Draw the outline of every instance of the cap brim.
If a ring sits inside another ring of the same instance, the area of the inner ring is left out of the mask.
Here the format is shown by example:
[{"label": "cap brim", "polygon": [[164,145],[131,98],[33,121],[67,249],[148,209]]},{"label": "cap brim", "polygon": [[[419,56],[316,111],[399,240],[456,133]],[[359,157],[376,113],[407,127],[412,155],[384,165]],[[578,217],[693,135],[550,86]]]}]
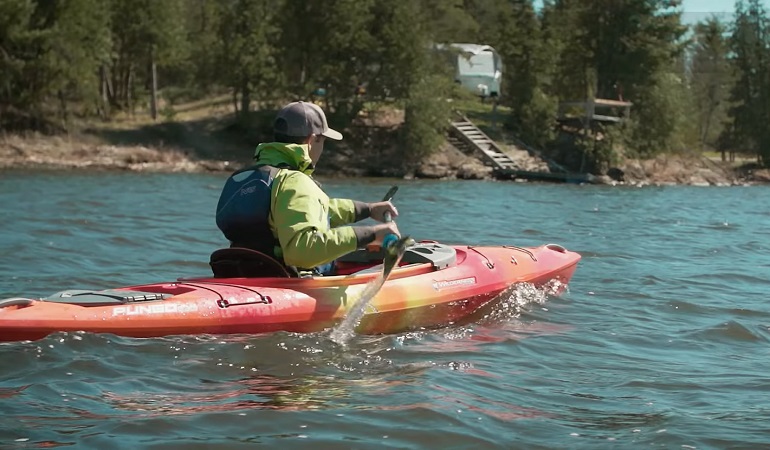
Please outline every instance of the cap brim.
[{"label": "cap brim", "polygon": [[339,140],[338,141],[343,139],[343,135],[339,132],[333,129],[329,128],[322,135],[330,139],[337,140]]}]

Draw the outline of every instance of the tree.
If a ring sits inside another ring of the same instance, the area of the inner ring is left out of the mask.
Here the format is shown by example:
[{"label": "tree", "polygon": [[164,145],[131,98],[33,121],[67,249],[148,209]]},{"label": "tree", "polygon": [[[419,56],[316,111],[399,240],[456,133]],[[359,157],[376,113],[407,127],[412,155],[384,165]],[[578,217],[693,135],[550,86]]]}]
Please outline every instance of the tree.
[{"label": "tree", "polygon": [[537,146],[542,146],[552,138],[556,107],[555,98],[550,94],[552,78],[551,69],[553,60],[549,48],[550,43],[545,39],[531,0],[469,0],[467,4],[469,12],[477,24],[477,34],[472,38],[477,42],[491,45],[497,50],[501,57],[504,67],[501,86],[502,94],[500,102],[512,109],[508,125],[524,140]]},{"label": "tree", "polygon": [[[558,74],[560,92],[575,92],[583,84],[585,97],[631,100],[634,104],[635,120],[627,143],[641,155],[649,155],[670,149],[678,133],[677,122],[669,119],[678,117],[680,104],[667,100],[671,98],[681,98],[685,86],[682,82],[683,74],[676,69],[684,48],[682,37],[687,29],[681,23],[680,0],[555,0],[552,14],[563,13],[564,19],[552,21],[563,31],[564,40],[560,43],[561,53]],[[572,76],[582,81],[570,82]]]},{"label": "tree", "polygon": [[5,109],[11,106],[25,109],[25,105],[35,106],[40,102],[45,87],[45,77],[40,74],[42,68],[38,56],[45,51],[45,43],[48,33],[35,25],[33,17],[36,10],[35,5],[32,1],[0,0],[0,105],[5,105]]},{"label": "tree", "polygon": [[99,68],[109,61],[112,44],[111,40],[109,11],[105,2],[100,0],[71,0],[64,2],[49,3],[56,6],[50,10],[52,24],[49,49],[46,57],[51,73],[51,79],[48,84],[48,89],[58,97],[62,114],[66,121],[68,100],[79,103],[87,109],[103,111],[104,106],[99,95],[100,89]]},{"label": "tree", "polygon": [[188,53],[182,19],[185,5],[184,0],[111,0],[113,46],[113,59],[110,67],[109,94],[112,105],[133,111],[140,92],[151,92],[151,103],[154,100],[157,86],[156,69],[171,68],[185,59]]},{"label": "tree", "polygon": [[430,10],[426,10],[426,5],[408,0],[376,0],[373,10],[374,16],[378,19],[372,28],[372,36],[377,44],[372,50],[378,63],[372,66],[372,79],[368,92],[377,97],[391,101],[404,108],[405,121],[400,133],[402,160],[409,164],[414,163],[438,149],[449,122],[450,111],[445,102],[452,85],[451,76],[443,75],[441,57],[430,50],[435,42]]},{"label": "tree", "polygon": [[279,29],[275,22],[276,15],[280,4],[280,0],[231,0],[221,3],[221,20],[219,24],[220,46],[220,57],[217,61],[217,65],[220,69],[222,83],[231,89],[235,110],[243,117],[247,116],[254,96],[264,99],[276,95],[275,88],[281,86],[280,72],[276,67],[276,47],[273,43],[278,39]]},{"label": "tree", "polygon": [[370,31],[373,22],[377,19],[373,12],[374,0],[332,0],[324,2],[324,8],[317,18],[324,25],[316,29],[314,42],[319,60],[315,64],[307,79],[311,84],[311,89],[324,89],[323,99],[329,111],[333,112],[333,117],[345,121],[353,119],[363,105],[355,94],[357,88],[369,81],[372,70],[377,61],[373,48],[377,45]]},{"label": "tree", "polygon": [[698,137],[702,148],[716,146],[716,141],[723,128],[723,123],[726,119],[729,91],[732,83],[731,68],[727,57],[728,53],[728,45],[725,27],[715,16],[705,21],[695,25],[694,32],[693,45],[691,51],[690,76],[690,85],[692,90],[697,120]]},{"label": "tree", "polygon": [[84,101],[96,106],[98,80],[97,75],[97,66],[108,58],[110,45],[108,23],[109,18],[103,3],[97,0],[73,0],[66,2],[42,2],[3,0],[0,4],[0,65],[0,103],[13,106],[19,110],[37,116],[45,115],[43,107],[48,99],[57,98],[61,117],[66,121],[69,100]]},{"label": "tree", "polygon": [[[488,0],[422,0],[422,9],[428,13],[425,18],[427,27],[435,43],[464,43],[468,42],[487,43],[479,34],[483,29],[475,18],[475,14],[482,15],[488,10],[486,4],[491,2]],[[490,0],[495,3],[500,0]]]},{"label": "tree", "polygon": [[726,132],[725,139],[733,142],[738,148],[757,155],[759,162],[764,165],[770,165],[770,103],[770,75],[767,69],[770,63],[770,31],[767,13],[759,0],[739,0],[736,5],[736,18],[730,39],[731,59],[736,71],[736,81],[730,97],[735,106],[730,108],[729,115],[732,121],[730,128]]}]

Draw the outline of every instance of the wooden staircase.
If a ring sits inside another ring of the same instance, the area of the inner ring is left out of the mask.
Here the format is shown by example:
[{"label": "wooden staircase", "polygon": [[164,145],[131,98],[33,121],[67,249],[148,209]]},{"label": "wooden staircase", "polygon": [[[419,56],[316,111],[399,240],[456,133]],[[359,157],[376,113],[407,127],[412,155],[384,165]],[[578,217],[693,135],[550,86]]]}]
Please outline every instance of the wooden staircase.
[{"label": "wooden staircase", "polygon": [[463,150],[464,147],[484,156],[485,162],[493,167],[495,171],[516,170],[521,170],[517,162],[502,150],[496,143],[465,117],[461,117],[460,119],[451,123],[450,141],[457,147]]},{"label": "wooden staircase", "polygon": [[536,150],[517,140],[514,145],[509,145],[509,149],[505,151],[466,117],[459,114],[457,119],[451,122],[449,137],[449,142],[466,154],[472,153],[482,157],[487,165],[493,167],[495,175],[500,178],[570,182],[584,182],[589,181],[589,174],[579,174],[571,173],[565,168],[545,158]]}]

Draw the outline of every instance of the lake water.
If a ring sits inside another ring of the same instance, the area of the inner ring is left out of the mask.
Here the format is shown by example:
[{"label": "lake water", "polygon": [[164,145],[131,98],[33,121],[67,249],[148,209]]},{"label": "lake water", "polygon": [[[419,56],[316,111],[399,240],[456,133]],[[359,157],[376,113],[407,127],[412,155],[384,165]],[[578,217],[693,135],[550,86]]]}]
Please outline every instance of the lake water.
[{"label": "lake water", "polygon": [[[567,293],[554,299],[524,289],[513,292],[489,317],[471,326],[387,336],[357,336],[344,349],[320,335],[207,336],[135,339],[76,333],[53,335],[41,341],[0,345],[0,449],[70,446],[75,448],[224,449],[268,447],[321,449],[414,448],[555,448],[757,448],[770,446],[770,187],[613,187],[474,181],[322,180],[329,195],[375,201],[395,182],[399,229],[418,239],[433,239],[449,243],[534,245],[555,242],[584,255]],[[43,296],[68,288],[105,288],[207,274],[209,252],[226,244],[213,223],[213,212],[225,175],[23,172],[0,172],[0,297]]]}]

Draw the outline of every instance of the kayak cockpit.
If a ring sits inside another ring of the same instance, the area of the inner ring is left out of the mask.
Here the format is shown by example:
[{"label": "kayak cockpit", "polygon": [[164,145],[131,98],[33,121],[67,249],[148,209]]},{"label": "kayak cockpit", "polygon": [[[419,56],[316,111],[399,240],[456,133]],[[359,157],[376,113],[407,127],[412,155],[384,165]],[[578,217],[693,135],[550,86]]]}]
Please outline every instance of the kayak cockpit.
[{"label": "kayak cockpit", "polygon": [[[215,278],[293,278],[302,276],[295,268],[286,266],[268,255],[248,248],[233,247],[218,249],[212,253],[209,263]],[[456,251],[453,247],[435,242],[420,242],[408,248],[405,252],[400,265],[423,264],[429,262],[435,271],[456,265],[457,261]],[[375,250],[361,249],[343,256],[336,260],[336,275],[348,275],[375,267],[383,262],[385,255],[384,250]]]},{"label": "kayak cockpit", "polygon": [[[457,261],[456,249],[447,245],[434,242],[420,242],[406,249],[401,261],[401,266],[406,265],[430,263],[434,270],[439,270],[456,265]],[[345,255],[337,260],[337,275],[349,274],[364,270],[382,262],[384,255],[384,250],[372,251],[362,249]]]}]

